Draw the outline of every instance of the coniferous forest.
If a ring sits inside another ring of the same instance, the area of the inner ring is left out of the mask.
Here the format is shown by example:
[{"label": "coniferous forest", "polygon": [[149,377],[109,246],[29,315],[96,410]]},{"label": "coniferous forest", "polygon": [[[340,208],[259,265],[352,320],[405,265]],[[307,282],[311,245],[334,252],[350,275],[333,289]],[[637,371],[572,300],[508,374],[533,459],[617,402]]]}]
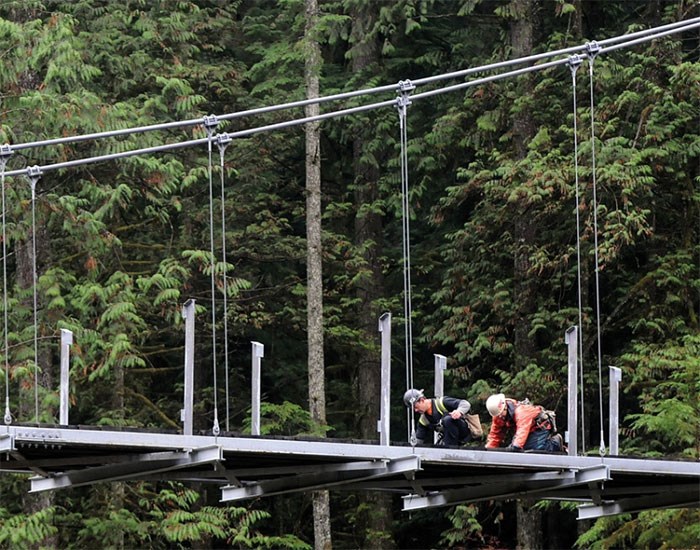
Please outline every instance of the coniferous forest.
[{"label": "coniferous forest", "polygon": [[[406,441],[406,414],[401,398],[406,385],[403,207],[407,203],[410,226],[412,375],[415,387],[432,390],[434,353],[446,356],[445,393],[468,399],[487,426],[486,398],[494,391],[545,405],[566,424],[567,328],[582,325],[583,453],[599,454],[600,428],[607,420],[608,364],[621,368],[620,455],[700,459],[700,32],[697,28],[596,56],[591,90],[585,61],[574,84],[566,64],[415,100],[407,106],[405,148],[395,105],[233,139],[221,154],[202,145],[47,171],[36,181],[35,202],[26,177],[6,177],[3,228],[7,346],[0,387],[8,396],[14,422],[56,424],[60,329],[72,330],[70,423],[76,425],[181,430],[184,301],[197,300],[195,429],[210,431],[215,414],[228,432],[250,433],[250,341],[264,343],[262,434],[377,440],[380,345],[376,321],[383,312],[393,313],[392,439]],[[575,46],[700,16],[698,0],[0,0],[0,144],[12,145],[221,115],[416,80]],[[339,491],[326,494],[328,530],[320,540],[324,498],[314,493],[249,500],[244,506],[220,504],[218,487],[169,481],[112,483],[29,495],[27,477],[4,472],[0,477],[0,548],[697,548],[700,532],[699,509],[655,510],[578,522],[574,503],[523,501],[493,502],[405,513],[398,497]],[[204,138],[208,129],[197,124],[16,150],[7,161],[8,171]],[[396,98],[395,88],[377,96],[218,120],[216,132],[232,132]],[[426,84],[417,93],[493,74],[486,73]],[[402,202],[402,152],[406,152],[407,202]]]}]

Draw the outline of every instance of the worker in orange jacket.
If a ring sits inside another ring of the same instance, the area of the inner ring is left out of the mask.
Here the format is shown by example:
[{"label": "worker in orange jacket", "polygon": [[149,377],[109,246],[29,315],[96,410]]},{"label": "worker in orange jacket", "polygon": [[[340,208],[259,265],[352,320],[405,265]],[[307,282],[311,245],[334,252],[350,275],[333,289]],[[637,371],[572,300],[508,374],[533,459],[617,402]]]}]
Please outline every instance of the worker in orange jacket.
[{"label": "worker in orange jacket", "polygon": [[[539,450],[551,452],[558,452],[564,449],[562,438],[560,434],[556,434],[552,419],[549,419],[542,406],[532,405],[528,401],[522,402],[506,397],[503,393],[490,396],[485,404],[493,420],[486,444],[486,449],[494,449],[502,447],[512,451],[529,450]],[[506,445],[509,434],[513,434],[510,442]]]}]

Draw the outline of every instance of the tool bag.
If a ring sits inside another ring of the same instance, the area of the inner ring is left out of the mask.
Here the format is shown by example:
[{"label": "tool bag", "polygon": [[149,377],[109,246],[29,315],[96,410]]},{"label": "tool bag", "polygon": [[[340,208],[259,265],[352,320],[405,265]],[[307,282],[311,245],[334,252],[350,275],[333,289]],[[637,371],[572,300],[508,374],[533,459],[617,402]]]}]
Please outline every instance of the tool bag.
[{"label": "tool bag", "polygon": [[465,414],[464,417],[470,432],[473,438],[479,438],[483,437],[483,428],[479,418],[478,414]]}]

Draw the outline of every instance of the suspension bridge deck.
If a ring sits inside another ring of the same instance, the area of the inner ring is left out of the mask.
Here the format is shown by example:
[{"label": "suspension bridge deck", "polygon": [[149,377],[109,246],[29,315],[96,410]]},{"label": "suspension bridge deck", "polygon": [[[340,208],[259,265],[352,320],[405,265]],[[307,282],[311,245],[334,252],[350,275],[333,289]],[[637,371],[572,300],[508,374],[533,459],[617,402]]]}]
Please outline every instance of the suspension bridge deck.
[{"label": "suspension bridge deck", "polygon": [[380,445],[374,442],[353,442],[324,439],[277,438],[223,435],[187,435],[128,429],[119,430],[65,426],[38,426],[34,424],[0,427],[0,471],[35,474],[30,478],[31,492],[61,489],[102,482],[144,479],[194,481],[219,484],[223,502],[320,489],[389,491],[403,495],[403,509],[408,510],[490,500],[516,499],[523,497],[580,502],[579,519],[664,507],[697,507],[700,503],[700,462],[679,460],[498,452],[474,448],[411,447],[405,444]]}]

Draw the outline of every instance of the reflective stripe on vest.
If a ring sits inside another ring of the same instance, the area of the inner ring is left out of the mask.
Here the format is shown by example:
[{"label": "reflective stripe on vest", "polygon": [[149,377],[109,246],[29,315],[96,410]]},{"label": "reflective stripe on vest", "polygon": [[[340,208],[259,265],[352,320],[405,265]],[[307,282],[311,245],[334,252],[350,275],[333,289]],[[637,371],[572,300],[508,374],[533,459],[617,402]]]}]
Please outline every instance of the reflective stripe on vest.
[{"label": "reflective stripe on vest", "polygon": [[443,402],[443,398],[441,397],[442,398],[437,398],[434,400],[436,405],[436,408],[438,412],[441,416],[444,416],[448,412]]}]

